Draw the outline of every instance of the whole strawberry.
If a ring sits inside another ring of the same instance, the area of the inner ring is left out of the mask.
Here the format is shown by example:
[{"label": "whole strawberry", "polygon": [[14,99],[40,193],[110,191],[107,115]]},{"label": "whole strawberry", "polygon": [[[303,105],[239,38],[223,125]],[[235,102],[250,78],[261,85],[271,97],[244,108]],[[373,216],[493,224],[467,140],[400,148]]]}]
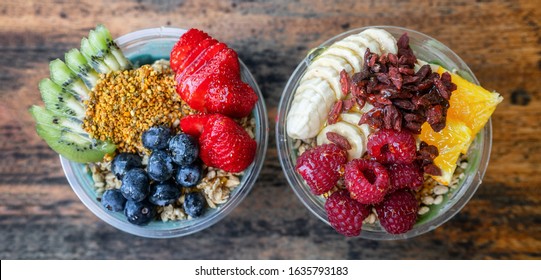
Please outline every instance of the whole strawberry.
[{"label": "whole strawberry", "polygon": [[306,151],[297,159],[296,166],[296,170],[304,179],[314,194],[319,195],[325,193],[333,188],[339,180],[342,168],[347,161],[347,152],[334,144],[324,144]]},{"label": "whole strawberry", "polygon": [[390,186],[389,176],[386,168],[381,164],[373,160],[361,159],[355,159],[348,163],[345,168],[345,184],[350,193],[352,198],[364,204],[373,204],[381,202],[385,196]]},{"label": "whole strawberry", "polygon": [[182,119],[180,125],[182,130],[186,133],[199,138],[200,152],[200,157],[207,166],[216,167],[226,171],[235,173],[245,170],[253,161],[255,156],[257,144],[240,125],[230,118],[219,114],[213,114],[211,115],[194,115],[188,116]]},{"label": "whole strawberry", "polygon": [[363,220],[367,218],[370,213],[369,207],[358,202],[350,197],[346,190],[342,190],[333,193],[326,201],[325,206],[329,221],[332,227],[339,233],[347,237],[358,236],[361,232]]},{"label": "whole strawberry", "polygon": [[417,220],[419,205],[414,195],[410,190],[402,189],[391,193],[385,197],[384,201],[376,205],[375,207],[381,226],[388,232],[392,234],[399,234],[404,233],[412,229]]}]

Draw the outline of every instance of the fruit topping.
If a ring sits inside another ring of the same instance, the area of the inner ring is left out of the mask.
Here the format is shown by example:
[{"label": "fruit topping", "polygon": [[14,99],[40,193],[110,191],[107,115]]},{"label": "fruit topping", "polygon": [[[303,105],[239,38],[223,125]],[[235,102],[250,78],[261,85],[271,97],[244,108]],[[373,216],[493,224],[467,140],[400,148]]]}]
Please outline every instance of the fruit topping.
[{"label": "fruit topping", "polygon": [[374,129],[392,129],[400,131],[404,128],[412,133],[419,134],[423,123],[428,122],[435,131],[439,131],[445,127],[445,121],[451,93],[456,89],[456,85],[452,83],[449,74],[440,75],[432,71],[429,65],[424,65],[416,72],[415,70],[417,59],[409,46],[409,37],[404,33],[397,42],[398,51],[396,55],[392,53],[380,55],[367,49],[364,55],[364,65],[361,71],[354,74],[349,78],[346,72],[342,74],[341,79],[344,90],[349,86],[348,92],[352,93],[352,97],[361,107],[366,101],[375,107],[361,118],[361,123],[368,124]]},{"label": "fruit topping", "polygon": [[419,204],[412,192],[404,189],[393,192],[386,196],[382,203],[375,205],[376,211],[381,225],[386,231],[392,234],[399,234],[404,233],[412,229],[417,219]]},{"label": "fruit topping", "polygon": [[181,36],[171,52],[171,61],[172,69],[176,74],[175,78],[177,82],[176,90],[180,97],[194,109],[206,113],[219,113],[231,117],[240,118],[249,115],[258,98],[253,89],[241,80],[240,73],[240,66],[236,52],[225,45],[212,38],[205,33],[195,29],[191,29]]},{"label": "fruit topping", "polygon": [[342,190],[333,193],[325,202],[325,209],[327,213],[330,224],[338,233],[348,237],[358,236],[361,232],[363,221],[370,213],[369,207],[358,202],[350,197],[347,191]]},{"label": "fruit topping", "polygon": [[[287,135],[295,139],[307,139],[315,137],[324,126],[331,108],[334,105],[343,107],[332,110],[329,124],[334,123],[338,112],[345,108],[351,108],[355,103],[346,97],[352,88],[356,90],[342,72],[348,75],[361,71],[364,61],[364,55],[368,49],[378,54],[397,53],[396,39],[390,33],[381,29],[367,29],[357,34],[353,34],[341,40],[322,50],[316,56],[313,52],[309,55],[314,57],[308,66],[296,89],[295,96],[286,120]],[[359,99],[359,108],[363,107],[365,99]]]},{"label": "fruit topping", "polygon": [[116,189],[109,189],[111,190],[106,190],[103,194],[101,198],[101,203],[104,207],[105,208],[110,211],[117,212],[123,211],[127,200],[126,199],[122,194],[120,190]]},{"label": "fruit topping", "polygon": [[171,181],[167,181],[165,182],[155,183],[150,186],[149,202],[155,205],[159,206],[163,206],[174,203],[181,195],[182,193],[178,186],[177,186]]},{"label": "fruit topping", "polygon": [[187,133],[193,133],[196,137],[198,132],[195,128],[200,128],[203,123],[202,130],[199,135],[200,157],[207,166],[216,167],[229,172],[240,172],[246,169],[254,160],[257,144],[242,127],[230,118],[219,114],[194,116],[193,115],[182,119],[180,125],[183,131]]},{"label": "fruit topping", "polygon": [[172,49],[170,56],[170,64],[173,71],[177,72],[180,66],[184,62],[191,51],[192,48],[196,46],[200,42],[210,37],[207,33],[197,29],[191,29],[184,33],[180,38]]},{"label": "fruit topping", "polygon": [[297,159],[296,166],[296,170],[304,179],[314,194],[319,195],[327,192],[335,186],[340,177],[343,172],[343,167],[347,160],[347,152],[344,150],[333,144],[325,144],[316,147],[305,152],[299,157]]},{"label": "fruit topping", "polygon": [[442,131],[436,132],[426,123],[423,125],[419,139],[438,148],[438,155],[434,160],[434,164],[441,169],[441,176],[432,176],[433,179],[444,185],[449,185],[452,176],[457,166],[457,161],[462,151],[466,150],[471,142],[474,135],[472,133],[470,129],[461,121],[453,119],[447,119],[446,126]]},{"label": "fruit topping", "polygon": [[154,150],[149,157],[147,168],[147,172],[150,179],[155,180],[153,181],[163,182],[170,179],[173,175],[174,169],[173,161],[170,155],[166,151],[160,150]]},{"label": "fruit topping", "polygon": [[202,175],[202,171],[200,165],[196,163],[191,163],[193,164],[181,166],[176,170],[175,177],[176,182],[182,187],[188,188],[196,186],[200,182]]},{"label": "fruit topping", "polygon": [[502,102],[503,98],[496,92],[490,92],[482,87],[474,84],[455,74],[449,72],[441,67],[436,71],[442,75],[448,74],[457,87],[450,99],[450,106],[447,113],[447,118],[460,120],[466,124],[472,131],[472,135],[476,135],[485,125],[496,108],[497,105]]},{"label": "fruit topping", "polygon": [[149,223],[153,220],[156,215],[156,207],[148,201],[144,200],[139,202],[128,200],[125,206],[124,213],[127,218],[128,222],[137,225],[145,225]]},{"label": "fruit topping", "polygon": [[171,155],[173,162],[179,165],[187,165],[191,164],[198,158],[199,154],[199,145],[197,139],[192,136],[184,133],[180,133],[171,138],[168,144],[169,151]]},{"label": "fruit topping", "polygon": [[135,168],[130,170],[124,175],[120,189],[124,197],[130,201],[140,202],[146,198],[149,193],[149,179],[146,172],[140,168]]},{"label": "fruit topping", "polygon": [[138,154],[132,153],[118,153],[113,159],[111,165],[111,169],[114,175],[121,181],[126,172],[134,168],[138,168],[142,167],[142,162],[141,158]]},{"label": "fruit topping", "polygon": [[102,160],[105,155],[115,151],[116,146],[110,142],[93,139],[81,127],[82,123],[79,119],[58,114],[45,108],[33,105],[29,110],[36,122],[36,132],[52,149],[66,158],[72,161],[84,163],[87,162],[96,162]]},{"label": "fruit topping", "polygon": [[367,151],[370,156],[377,161],[383,164],[402,163],[410,163],[414,161],[416,157],[416,151],[417,151],[415,139],[412,134],[404,130],[403,131],[399,131],[388,129],[380,129],[368,137]]},{"label": "fruit topping", "polygon": [[204,212],[206,203],[205,199],[202,194],[198,192],[193,192],[195,193],[189,193],[185,195],[184,202],[183,207],[184,205],[184,210],[189,216],[193,218],[201,216]]},{"label": "fruit topping", "polygon": [[350,193],[351,198],[363,204],[374,204],[382,201],[389,188],[389,175],[387,169],[381,164],[373,160],[361,159],[356,159],[347,163],[345,167],[345,172],[344,181],[346,186]]},{"label": "fruit topping", "polygon": [[387,167],[390,180],[390,190],[396,190],[404,188],[416,190],[419,190],[422,185],[424,181],[423,170],[416,162],[408,164],[392,164]]},{"label": "fruit topping", "polygon": [[150,128],[144,132],[143,131],[142,138],[142,143],[145,148],[152,150],[159,150],[167,148],[169,139],[171,138],[171,131],[169,128],[162,126],[156,126]]},{"label": "fruit topping", "polygon": [[182,118],[180,122],[180,127],[183,132],[197,138],[200,136],[203,131],[203,130],[206,125],[210,115],[207,115],[199,114],[197,115],[189,115]]}]

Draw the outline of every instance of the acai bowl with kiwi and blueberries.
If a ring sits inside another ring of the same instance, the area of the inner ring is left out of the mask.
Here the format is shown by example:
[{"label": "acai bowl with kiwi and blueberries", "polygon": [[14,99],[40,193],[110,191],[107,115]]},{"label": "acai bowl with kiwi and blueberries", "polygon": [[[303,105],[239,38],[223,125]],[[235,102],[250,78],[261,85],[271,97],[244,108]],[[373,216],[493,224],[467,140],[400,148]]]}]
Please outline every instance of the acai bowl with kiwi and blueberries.
[{"label": "acai bowl with kiwi and blueberries", "polygon": [[139,236],[157,238],[179,237],[197,232],[211,226],[229,214],[246,196],[254,185],[264,160],[268,134],[267,115],[263,98],[254,78],[233,49],[199,29],[157,28],[139,30],[114,39],[106,27],[99,25],[82,39],[80,49],[72,49],[65,54],[65,60],[56,59],[50,62],[50,77],[40,80],[39,87],[44,106],[33,105],[29,110],[35,121],[37,134],[55,151],[60,154],[61,163],[70,185],[81,200],[94,214],[107,223],[121,230]]},{"label": "acai bowl with kiwi and blueberries", "polygon": [[298,197],[312,213],[344,236],[386,240],[411,238],[435,229],[459,212],[473,195],[480,184],[488,164],[491,147],[491,129],[490,117],[503,98],[497,93],[484,89],[461,58],[440,42],[422,33],[404,28],[389,26],[360,27],[337,35],[313,50],[301,62],[288,81],[279,105],[276,130],[279,157],[287,179]]}]

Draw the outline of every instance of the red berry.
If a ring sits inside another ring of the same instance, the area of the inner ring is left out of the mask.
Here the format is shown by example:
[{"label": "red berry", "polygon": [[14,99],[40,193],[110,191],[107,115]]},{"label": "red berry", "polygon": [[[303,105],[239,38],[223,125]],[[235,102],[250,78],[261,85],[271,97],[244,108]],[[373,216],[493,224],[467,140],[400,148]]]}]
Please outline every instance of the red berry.
[{"label": "red berry", "polygon": [[319,195],[327,192],[333,188],[339,180],[342,168],[347,161],[347,152],[344,150],[333,144],[324,144],[308,150],[298,157],[296,164],[296,170],[304,179],[314,194]]},{"label": "red berry", "polygon": [[348,237],[358,236],[361,232],[363,220],[370,214],[370,210],[368,206],[360,203],[351,198],[346,190],[342,190],[333,193],[326,201],[325,205],[325,209],[327,213],[328,219],[332,227],[339,233]]},{"label": "red berry", "polygon": [[200,157],[204,163],[208,166],[216,167],[229,172],[240,172],[247,168],[253,161],[255,156],[257,144],[240,125],[230,118],[219,114],[208,115],[208,119],[199,138],[200,150]]},{"label": "red berry", "polygon": [[348,163],[345,168],[345,184],[350,193],[351,197],[361,203],[366,204],[374,204],[382,201],[389,188],[389,176],[386,168],[381,164],[373,160],[359,159],[355,159]]},{"label": "red berry", "polygon": [[200,136],[208,120],[209,116],[210,115],[195,114],[197,115],[189,115],[182,118],[180,122],[180,127],[183,132],[197,138],[198,137]]},{"label": "red berry", "polygon": [[413,193],[408,190],[403,189],[391,193],[387,195],[382,203],[376,205],[375,207],[381,226],[388,232],[394,234],[399,234],[404,233],[412,229],[417,220],[419,205]]},{"label": "red berry", "polygon": [[368,152],[371,157],[379,162],[384,164],[401,163],[410,163],[414,161],[416,157],[416,141],[412,134],[404,130],[400,131],[396,131],[391,129],[381,129],[370,135],[368,140],[367,147]]},{"label": "red berry", "polygon": [[212,79],[208,85],[208,88],[205,100],[205,106],[208,112],[213,113],[218,113],[237,118],[241,118],[249,115],[258,99],[257,95],[250,86],[239,79],[232,79],[227,76],[221,76]]},{"label": "red berry", "polygon": [[404,188],[412,189],[417,190],[422,186],[424,182],[424,178],[423,171],[419,165],[415,163],[409,164],[394,164],[387,166],[388,171],[390,178],[390,185],[392,190],[396,190]]},{"label": "red berry", "polygon": [[241,118],[249,115],[258,99],[257,95],[253,89],[241,79],[240,70],[240,65],[237,54],[233,49],[228,48],[226,44],[219,42],[202,31],[191,29],[183,35],[175,45],[171,53],[171,66],[175,73],[175,79],[177,83],[176,91],[185,102],[193,109],[205,113],[217,113],[236,118]]},{"label": "red berry", "polygon": [[182,35],[179,40],[172,49],[170,56],[170,63],[171,69],[177,72],[181,64],[183,64],[188,55],[190,54],[192,49],[200,42],[210,37],[209,35],[202,31],[197,29],[192,28]]}]

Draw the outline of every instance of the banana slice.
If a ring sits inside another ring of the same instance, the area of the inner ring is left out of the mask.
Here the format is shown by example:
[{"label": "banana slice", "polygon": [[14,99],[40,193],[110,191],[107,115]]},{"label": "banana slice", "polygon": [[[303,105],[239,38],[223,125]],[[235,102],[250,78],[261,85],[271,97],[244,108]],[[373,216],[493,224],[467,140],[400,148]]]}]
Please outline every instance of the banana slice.
[{"label": "banana slice", "polygon": [[342,113],[340,116],[341,120],[350,124],[353,125],[359,129],[364,137],[366,142],[365,142],[366,144],[368,140],[368,136],[374,131],[367,124],[363,124],[359,125],[360,119],[361,121],[362,114],[358,113],[350,112],[348,113]]},{"label": "banana slice", "polygon": [[335,96],[335,101],[341,94],[341,88],[339,80],[339,73],[336,73],[335,69],[329,66],[320,66],[319,67],[309,68],[309,69],[301,80],[301,84],[305,80],[315,78],[317,77],[327,81],[330,85],[332,89],[332,92]]},{"label": "banana slice", "polygon": [[[297,139],[306,139],[315,137],[324,125],[329,111],[336,100],[340,100],[345,98],[341,90],[340,81],[340,73],[344,68],[349,75],[361,70],[364,59],[364,55],[367,48],[378,54],[390,52],[396,53],[396,41],[391,34],[383,30],[375,29],[369,29],[357,34],[351,35],[335,43],[319,54],[308,67],[305,74],[300,81],[293,100],[287,119],[287,132],[290,137]],[[357,109],[361,114],[370,110],[371,106],[367,104],[363,108]],[[356,138],[363,139],[359,135],[359,131]]]},{"label": "banana slice", "polygon": [[365,36],[361,33],[358,34],[354,35],[348,37],[343,40],[345,40],[358,44],[363,50],[363,58],[367,47],[368,48],[369,48],[371,52],[376,53],[381,56],[381,49],[378,43],[370,38],[366,36]]},{"label": "banana slice", "polygon": [[359,33],[363,36],[369,40],[373,41],[378,43],[380,47],[380,51],[383,53],[392,53],[397,54],[397,42],[395,38],[391,34],[384,30],[380,29],[371,28]]},{"label": "banana slice", "polygon": [[326,144],[331,143],[326,136],[327,132],[333,132],[338,134],[346,138],[351,146],[351,149],[347,150],[349,160],[359,158],[365,153],[366,149],[366,136],[358,129],[354,126],[344,121],[340,121],[334,124],[326,126],[318,135],[316,140],[318,145]]},{"label": "banana slice", "polygon": [[357,55],[354,51],[348,48],[333,45],[326,50],[326,54],[337,56],[343,58],[352,68],[354,73],[357,72],[361,72],[362,58]]},{"label": "banana slice", "polygon": [[287,119],[287,132],[290,137],[297,139],[307,139],[315,137],[325,122],[328,113],[335,100],[335,97],[330,88],[329,84],[325,81],[317,78],[308,81],[302,84],[302,91],[297,91],[293,102],[292,103]]}]

